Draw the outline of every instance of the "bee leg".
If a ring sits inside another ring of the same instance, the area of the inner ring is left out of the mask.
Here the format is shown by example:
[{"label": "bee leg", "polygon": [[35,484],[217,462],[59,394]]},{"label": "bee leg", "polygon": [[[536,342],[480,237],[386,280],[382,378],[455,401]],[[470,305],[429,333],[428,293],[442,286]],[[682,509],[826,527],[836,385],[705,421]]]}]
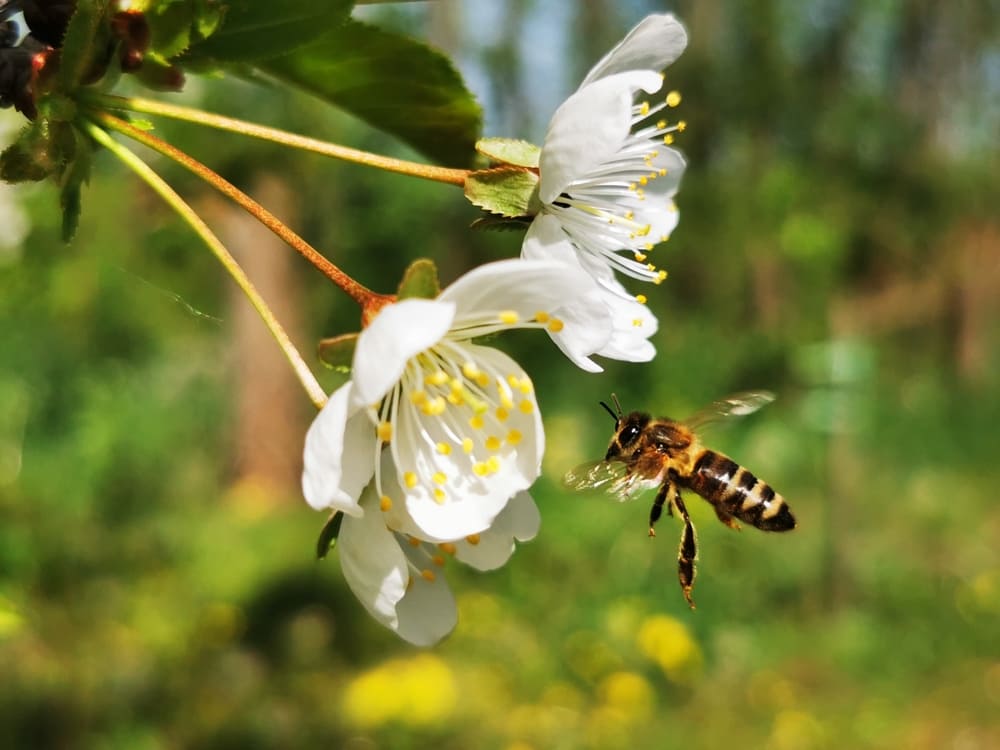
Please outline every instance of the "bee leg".
[{"label": "bee leg", "polygon": [[678,555],[678,575],[684,596],[692,610],[696,608],[691,595],[695,576],[695,560],[697,556],[697,550],[695,530],[677,487],[673,486],[673,502],[682,518],[684,523]]},{"label": "bee leg", "polygon": [[719,520],[728,527],[735,530],[740,531],[742,526],[729,514],[715,506],[714,510]]},{"label": "bee leg", "polygon": [[[656,496],[650,511],[649,522],[649,537],[656,537],[654,526],[661,516],[670,489],[673,485],[669,482],[665,482],[659,489]],[[668,515],[672,515],[671,505],[667,505],[667,511]]]}]

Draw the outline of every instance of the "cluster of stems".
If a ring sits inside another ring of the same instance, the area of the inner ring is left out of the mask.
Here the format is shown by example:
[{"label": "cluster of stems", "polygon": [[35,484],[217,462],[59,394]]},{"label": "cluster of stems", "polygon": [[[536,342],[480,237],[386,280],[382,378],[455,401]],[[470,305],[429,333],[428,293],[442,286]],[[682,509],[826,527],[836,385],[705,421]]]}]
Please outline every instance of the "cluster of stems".
[{"label": "cluster of stems", "polygon": [[327,402],[326,394],[274,314],[233,256],[192,207],[159,175],[134,152],[110,136],[111,130],[155,151],[178,164],[230,199],[270,230],[359,305],[363,324],[367,324],[383,306],[393,301],[394,297],[372,291],[347,274],[261,205],[210,168],[162,139],[110,113],[114,111],[158,115],[248,136],[338,159],[447,184],[462,186],[468,174],[467,170],[438,167],[386,157],[191,108],[168,104],[148,99],[99,95],[90,97],[85,102],[85,130],[94,140],[119,159],[171,206],[205,243],[256,310],[289,363],[310,399],[319,410]]}]

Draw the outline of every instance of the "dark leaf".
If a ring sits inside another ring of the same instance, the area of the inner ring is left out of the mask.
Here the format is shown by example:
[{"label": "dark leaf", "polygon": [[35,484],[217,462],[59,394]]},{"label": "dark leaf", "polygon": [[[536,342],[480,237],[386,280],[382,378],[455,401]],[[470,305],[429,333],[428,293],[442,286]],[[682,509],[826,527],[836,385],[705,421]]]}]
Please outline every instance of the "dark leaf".
[{"label": "dark leaf", "polygon": [[317,541],[316,549],[317,559],[321,560],[325,558],[335,543],[339,535],[344,514],[339,511],[334,511],[324,526]]}]

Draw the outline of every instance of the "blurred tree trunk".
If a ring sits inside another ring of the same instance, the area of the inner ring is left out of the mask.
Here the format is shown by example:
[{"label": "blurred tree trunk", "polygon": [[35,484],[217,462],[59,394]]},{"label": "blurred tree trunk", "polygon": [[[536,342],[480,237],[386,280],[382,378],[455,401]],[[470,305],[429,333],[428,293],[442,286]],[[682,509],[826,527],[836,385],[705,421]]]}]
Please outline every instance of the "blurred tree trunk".
[{"label": "blurred tree trunk", "polygon": [[[298,500],[304,434],[306,426],[308,403],[291,369],[257,314],[240,291],[230,283],[228,319],[232,329],[231,365],[236,418],[233,441],[234,483],[255,490],[248,496],[265,506]],[[311,348],[303,344],[301,314],[296,302],[301,294],[298,280],[293,272],[296,256],[284,243],[240,208],[220,198],[210,199],[211,223],[301,351],[308,352]],[[291,226],[297,225],[296,197],[280,178],[263,173],[257,177],[250,192],[262,205]]]}]

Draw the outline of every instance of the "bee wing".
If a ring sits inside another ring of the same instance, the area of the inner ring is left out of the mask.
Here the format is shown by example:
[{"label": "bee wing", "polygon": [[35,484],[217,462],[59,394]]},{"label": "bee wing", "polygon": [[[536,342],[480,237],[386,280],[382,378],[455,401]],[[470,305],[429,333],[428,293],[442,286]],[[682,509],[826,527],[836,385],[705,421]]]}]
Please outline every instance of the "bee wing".
[{"label": "bee wing", "polygon": [[583,464],[566,473],[563,479],[563,484],[572,490],[579,491],[602,489],[620,501],[628,500],[645,486],[637,475],[630,473],[624,462],[600,460]]},{"label": "bee wing", "polygon": [[693,429],[697,429],[711,423],[726,419],[746,416],[753,413],[775,400],[775,395],[768,391],[749,391],[733,394],[723,399],[716,401],[702,409],[683,423]]}]

